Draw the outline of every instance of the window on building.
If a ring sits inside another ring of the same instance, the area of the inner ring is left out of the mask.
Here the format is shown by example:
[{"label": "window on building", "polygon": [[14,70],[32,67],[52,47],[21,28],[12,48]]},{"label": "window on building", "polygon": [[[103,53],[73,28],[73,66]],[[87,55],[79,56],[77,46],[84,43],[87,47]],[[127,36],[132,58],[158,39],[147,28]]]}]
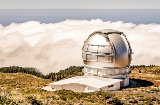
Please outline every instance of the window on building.
[{"label": "window on building", "polygon": [[109,85],[108,88],[110,88],[114,86],[113,84],[111,85]]}]

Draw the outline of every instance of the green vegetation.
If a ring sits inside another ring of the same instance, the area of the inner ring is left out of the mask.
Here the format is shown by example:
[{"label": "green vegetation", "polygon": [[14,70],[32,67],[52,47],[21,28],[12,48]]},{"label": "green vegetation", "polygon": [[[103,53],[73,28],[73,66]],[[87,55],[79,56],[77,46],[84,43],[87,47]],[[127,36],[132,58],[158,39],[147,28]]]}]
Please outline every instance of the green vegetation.
[{"label": "green vegetation", "polygon": [[2,67],[0,68],[0,72],[5,73],[23,73],[30,74],[34,75],[38,77],[43,77],[44,75],[35,68],[29,67],[21,67],[15,66],[11,66],[9,67]]},{"label": "green vegetation", "polygon": [[11,66],[9,67],[2,67],[0,68],[0,72],[5,73],[24,73],[33,75],[39,77],[46,79],[51,79],[53,81],[57,81],[62,79],[69,78],[74,76],[78,76],[83,75],[82,69],[84,68],[82,67],[80,67],[72,66],[64,70],[60,70],[60,71],[56,73],[54,71],[54,73],[52,72],[46,75],[43,75],[40,71],[39,73],[38,69],[29,67],[21,67],[15,66]]},{"label": "green vegetation", "polygon": [[0,105],[18,105],[18,103],[14,101],[10,98],[6,96],[0,96]]},{"label": "green vegetation", "polygon": [[[74,76],[83,75],[82,71],[83,67],[77,67],[73,66],[68,68],[64,70],[60,70],[59,72],[55,73],[50,73],[46,75],[44,75],[34,68],[25,68],[14,66],[10,66],[12,67],[6,67],[0,68],[0,105],[76,105],[106,105],[110,104],[113,105],[132,104],[139,104],[137,105],[146,104],[146,105],[153,104],[160,104],[160,101],[154,97],[143,94],[128,94],[121,92],[123,93],[117,92],[119,93],[113,92],[101,91],[89,93],[85,93],[75,92],[67,90],[56,91],[54,92],[50,92],[40,89],[53,81],[55,81],[60,80],[65,78],[69,78]],[[154,66],[137,66],[131,67],[132,69],[131,77],[134,77],[135,79],[144,77],[142,76],[144,75],[151,74],[155,76],[160,67],[156,66],[152,65]],[[154,91],[159,92],[156,88],[150,88],[150,91]],[[157,80],[157,78],[151,76],[152,80]],[[143,78],[144,79],[148,77]],[[137,89],[139,88],[134,88]]]},{"label": "green vegetation", "polygon": [[31,96],[27,97],[27,98],[30,104],[31,103],[33,105],[42,105],[44,104],[40,101],[36,99],[36,96],[35,98]]},{"label": "green vegetation", "polygon": [[52,79],[52,81],[56,81],[66,78],[74,77],[75,76],[79,76],[83,75],[82,69],[84,68],[82,67],[80,67],[72,66],[64,70],[60,70],[60,71],[56,73],[52,73],[52,72],[44,76],[44,79]]}]

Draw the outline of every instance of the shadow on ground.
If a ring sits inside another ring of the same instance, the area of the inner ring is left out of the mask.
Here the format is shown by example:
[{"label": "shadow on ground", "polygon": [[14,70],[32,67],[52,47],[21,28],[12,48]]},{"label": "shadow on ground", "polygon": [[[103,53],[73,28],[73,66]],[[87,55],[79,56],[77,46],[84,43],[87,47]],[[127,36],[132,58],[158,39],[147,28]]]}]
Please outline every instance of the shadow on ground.
[{"label": "shadow on ground", "polygon": [[154,85],[154,83],[150,81],[141,79],[137,79],[133,78],[131,79],[130,77],[130,86],[128,86],[133,88],[138,87],[146,87]]}]

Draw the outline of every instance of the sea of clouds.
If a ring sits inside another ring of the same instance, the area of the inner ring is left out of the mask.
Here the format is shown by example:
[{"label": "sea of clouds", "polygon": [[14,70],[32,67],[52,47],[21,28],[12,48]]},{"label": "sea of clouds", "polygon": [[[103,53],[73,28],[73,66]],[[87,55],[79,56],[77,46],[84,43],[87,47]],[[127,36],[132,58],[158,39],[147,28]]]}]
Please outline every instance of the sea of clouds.
[{"label": "sea of clouds", "polygon": [[0,25],[0,67],[9,66],[13,66],[34,67],[39,69],[42,73],[46,74],[50,72],[56,72],[62,69],[64,69],[70,66],[82,66],[83,64],[81,56],[82,48],[84,40],[88,37],[88,35],[94,31],[102,29],[113,29],[123,31],[126,35],[130,43],[134,53],[133,56],[132,65],[141,65],[143,64],[148,65],[152,64],[156,65],[160,65],[160,24],[138,24],[138,25],[131,23],[124,23],[120,21],[117,22],[103,21],[99,19],[89,20],[68,20],[57,23],[52,23],[48,24],[42,23],[36,21],[32,21],[23,23],[13,23],[7,26]]}]

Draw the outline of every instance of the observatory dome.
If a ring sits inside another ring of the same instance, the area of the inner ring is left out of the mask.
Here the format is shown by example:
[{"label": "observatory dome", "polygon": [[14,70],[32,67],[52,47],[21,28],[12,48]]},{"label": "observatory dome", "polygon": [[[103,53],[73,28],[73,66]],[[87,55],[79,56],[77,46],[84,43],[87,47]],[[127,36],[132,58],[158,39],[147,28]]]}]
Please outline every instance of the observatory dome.
[{"label": "observatory dome", "polygon": [[96,31],[89,35],[89,36],[84,42],[84,44],[82,50],[82,56],[84,64],[86,67],[97,68],[102,68],[100,69],[107,68],[119,68],[128,67],[130,66],[132,50],[130,46],[130,44],[127,39],[124,33],[114,30],[109,29],[106,29],[102,30]]},{"label": "observatory dome", "polygon": [[51,86],[53,91],[58,90],[63,90],[63,89],[67,90],[71,90],[77,92],[90,92],[102,90],[117,90],[121,88],[119,87],[124,87],[129,85],[129,74],[131,73],[130,68],[132,50],[128,41],[124,33],[114,30],[109,29],[106,29],[102,30],[96,31],[89,35],[89,36],[84,42],[84,44],[82,50],[82,56],[84,64],[84,66],[83,70],[84,76],[78,76],[58,81],[58,82],[51,83]]}]

